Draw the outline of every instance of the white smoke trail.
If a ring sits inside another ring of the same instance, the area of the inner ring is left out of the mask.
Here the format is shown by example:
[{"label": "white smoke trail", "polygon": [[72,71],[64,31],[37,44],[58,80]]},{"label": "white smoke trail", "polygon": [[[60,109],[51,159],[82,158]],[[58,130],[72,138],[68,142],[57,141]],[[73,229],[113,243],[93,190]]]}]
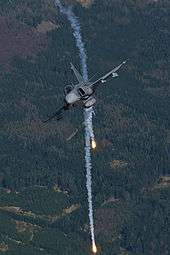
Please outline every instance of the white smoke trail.
[{"label": "white smoke trail", "polygon": [[86,54],[84,45],[81,34],[81,30],[80,25],[78,21],[78,19],[75,15],[72,10],[72,6],[65,7],[61,4],[59,0],[56,0],[54,1],[56,6],[59,7],[61,13],[67,16],[67,18],[69,21],[73,30],[73,34],[76,40],[76,46],[77,46],[79,50],[79,54],[81,62],[81,64],[83,75],[84,80],[87,81],[88,79],[87,59],[87,55]]},{"label": "white smoke trail", "polygon": [[93,216],[92,197],[92,182],[91,171],[92,167],[91,162],[91,139],[94,139],[94,135],[92,122],[93,112],[93,108],[89,108],[84,111],[85,125],[85,157],[86,175],[86,183],[88,194],[89,213],[89,217],[90,223],[91,232],[92,246],[95,246],[94,225]]},{"label": "white smoke trail", "polygon": [[[90,227],[91,233],[92,245],[94,252],[96,249],[95,241],[94,228],[93,214],[92,199],[92,182],[91,171],[92,167],[91,162],[91,139],[94,140],[94,135],[92,121],[93,114],[94,112],[92,107],[84,110],[85,128],[85,155],[86,177],[86,185],[88,193],[89,215]],[[87,57],[81,33],[81,28],[78,19],[74,13],[71,6],[66,7],[61,4],[59,0],[54,0],[56,7],[59,7],[61,13],[65,15],[70,22],[76,42],[76,45],[79,51],[79,53],[81,64],[83,75],[84,80],[87,81],[88,79],[87,58]]]},{"label": "white smoke trail", "polygon": [[[88,130],[88,135],[90,136],[91,140],[94,140],[94,134],[92,120],[94,112],[93,107],[91,107],[84,110],[85,123],[85,127],[86,125]],[[91,149],[91,146],[90,147]]]}]

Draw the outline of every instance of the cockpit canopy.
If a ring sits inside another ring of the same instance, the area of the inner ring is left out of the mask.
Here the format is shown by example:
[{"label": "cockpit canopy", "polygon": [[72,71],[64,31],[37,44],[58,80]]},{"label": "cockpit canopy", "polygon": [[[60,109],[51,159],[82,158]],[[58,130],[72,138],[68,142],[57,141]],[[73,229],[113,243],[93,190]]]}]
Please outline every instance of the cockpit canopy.
[{"label": "cockpit canopy", "polygon": [[90,87],[86,86],[78,88],[78,92],[81,97],[83,97],[88,96],[92,94],[92,89]]},{"label": "cockpit canopy", "polygon": [[78,91],[79,95],[82,97],[86,95],[86,93],[84,89],[83,88],[79,88]]}]

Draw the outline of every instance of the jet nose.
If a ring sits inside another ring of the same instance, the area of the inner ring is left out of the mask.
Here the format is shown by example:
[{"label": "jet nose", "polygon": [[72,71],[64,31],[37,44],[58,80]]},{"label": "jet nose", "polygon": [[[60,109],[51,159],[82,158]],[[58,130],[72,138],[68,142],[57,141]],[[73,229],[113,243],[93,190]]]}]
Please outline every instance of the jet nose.
[{"label": "jet nose", "polygon": [[68,104],[72,104],[76,102],[78,100],[77,96],[73,93],[68,93],[65,98],[65,100],[66,100]]}]

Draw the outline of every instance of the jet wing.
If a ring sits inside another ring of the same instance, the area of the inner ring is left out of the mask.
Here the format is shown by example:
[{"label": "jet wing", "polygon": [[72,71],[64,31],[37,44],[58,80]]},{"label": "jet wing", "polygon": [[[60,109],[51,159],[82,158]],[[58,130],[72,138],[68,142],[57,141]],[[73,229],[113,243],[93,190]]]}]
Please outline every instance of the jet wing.
[{"label": "jet wing", "polygon": [[68,106],[64,106],[60,108],[53,114],[47,119],[41,122],[45,123],[52,120],[52,119],[56,117],[58,121],[59,120],[63,117],[63,112],[69,109]]},{"label": "jet wing", "polygon": [[113,78],[118,76],[118,74],[116,72],[128,61],[123,61],[121,64],[114,68],[109,72],[108,73],[97,80],[90,85],[93,89],[94,91],[101,83],[105,83],[109,77],[113,77]]}]

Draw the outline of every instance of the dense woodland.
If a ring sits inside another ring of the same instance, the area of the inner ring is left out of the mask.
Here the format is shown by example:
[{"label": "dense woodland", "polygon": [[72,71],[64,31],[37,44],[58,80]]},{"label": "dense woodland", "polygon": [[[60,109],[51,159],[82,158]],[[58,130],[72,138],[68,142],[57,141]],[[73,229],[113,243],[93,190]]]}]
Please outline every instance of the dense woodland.
[{"label": "dense woodland", "polygon": [[[1,37],[0,48],[0,126],[0,252],[9,255],[51,255],[55,254],[66,255],[79,255],[90,254],[90,242],[84,157],[83,110],[78,108],[68,112],[63,120],[44,124],[40,122],[63,104],[63,86],[76,81],[70,69],[70,61],[80,69],[79,55],[75,43],[70,25],[54,6],[53,1],[37,0],[0,1],[0,33]],[[96,73],[100,76],[124,59],[129,59],[128,64],[119,73],[119,77],[107,83],[98,91],[94,127],[97,144],[97,148],[93,155],[93,199],[95,218],[95,227],[97,244],[102,255],[169,255],[170,251],[168,239],[170,232],[169,212],[170,206],[170,179],[169,175],[170,129],[170,35],[169,31],[170,17],[170,2],[165,0],[155,1],[140,0],[136,1],[95,0],[91,6],[85,8],[73,1],[75,13],[79,18],[88,58],[89,77]],[[77,129],[79,130],[75,137],[68,142],[68,137]],[[51,25],[47,28],[42,25],[44,21]]]}]

